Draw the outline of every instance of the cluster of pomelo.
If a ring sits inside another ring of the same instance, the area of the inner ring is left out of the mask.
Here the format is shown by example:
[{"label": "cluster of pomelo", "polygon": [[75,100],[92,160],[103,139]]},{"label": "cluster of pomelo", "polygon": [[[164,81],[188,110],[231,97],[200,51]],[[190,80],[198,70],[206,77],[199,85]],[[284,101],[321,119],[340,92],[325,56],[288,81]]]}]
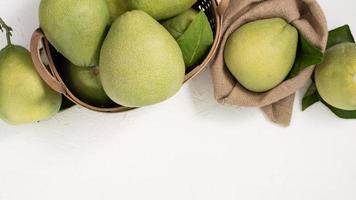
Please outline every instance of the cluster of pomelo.
[{"label": "cluster of pomelo", "polygon": [[[46,37],[53,47],[66,58],[62,68],[64,79],[73,93],[84,102],[97,107],[104,107],[116,104],[128,107],[143,107],[161,102],[175,95],[182,86],[186,72],[203,60],[213,43],[213,33],[208,19],[204,12],[191,8],[198,0],[84,0],[80,1],[66,0],[42,0],[39,9],[39,16],[40,26]],[[49,118],[59,111],[61,103],[61,96],[50,89],[37,75],[28,51],[11,43],[0,53],[0,118],[12,124],[18,124],[34,122]],[[7,28],[9,38],[12,30],[3,22],[2,27]]]},{"label": "cluster of pomelo", "polygon": [[[67,59],[63,67],[64,77],[72,91],[82,100],[92,105],[105,107],[115,104],[131,107],[140,107],[159,103],[173,96],[182,86],[185,73],[203,59],[213,42],[213,34],[208,20],[203,11],[199,12],[191,8],[197,0],[83,0],[79,1],[67,0],[41,0],[39,13],[40,25],[47,38],[57,51]],[[240,84],[248,90],[258,93],[269,91],[284,81],[290,73],[296,60],[300,36],[297,29],[280,17],[250,22],[237,29],[229,38],[224,48],[224,58],[227,68]],[[7,31],[8,45],[0,53],[0,117],[9,123],[18,124],[33,122],[48,118],[58,112],[61,104],[61,95],[51,90],[40,78],[33,66],[29,53],[26,49],[10,44],[11,29],[0,19],[0,28]],[[322,99],[335,108],[350,111],[356,110],[356,43],[341,43],[327,50],[323,62],[316,67],[315,76],[316,87]]]},{"label": "cluster of pomelo", "polygon": [[[298,43],[298,32],[296,28],[289,24],[285,20],[278,18],[259,20],[244,25],[234,32],[230,37],[225,47],[224,57],[227,67],[237,80],[247,89],[253,92],[265,92],[275,87],[286,79],[292,68],[296,58]],[[315,81],[317,89],[323,101],[336,108],[347,111],[356,111],[356,43],[344,42],[328,49],[325,54],[324,61],[316,66],[315,77]]]}]

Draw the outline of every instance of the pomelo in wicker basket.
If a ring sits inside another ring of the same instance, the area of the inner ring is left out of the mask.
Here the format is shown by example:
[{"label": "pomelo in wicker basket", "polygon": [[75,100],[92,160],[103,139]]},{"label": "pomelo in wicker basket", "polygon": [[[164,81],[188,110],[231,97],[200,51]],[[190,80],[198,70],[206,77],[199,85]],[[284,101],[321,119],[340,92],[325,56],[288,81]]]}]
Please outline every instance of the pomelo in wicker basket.
[{"label": "pomelo in wicker basket", "polygon": [[112,20],[114,20],[121,15],[127,11],[128,11],[128,5],[127,0],[105,0],[108,6]]},{"label": "pomelo in wicker basket", "polygon": [[189,26],[193,21],[197,15],[198,13],[198,11],[192,8],[191,8],[187,10],[173,18],[163,21],[162,24],[171,34],[175,39],[177,39],[186,31]]},{"label": "pomelo in wicker basket", "polygon": [[130,107],[141,107],[158,103],[163,101],[176,94],[183,84],[185,72],[185,67],[182,53],[178,44],[166,29],[158,22],[149,15],[142,11],[137,10],[127,12],[118,18],[112,26],[104,42],[100,56],[100,67],[101,79],[105,90],[109,97],[118,104]]},{"label": "pomelo in wicker basket", "polygon": [[102,0],[83,0],[79,1],[75,0],[42,0],[39,9],[39,17],[40,25],[47,38],[56,49],[75,65],[80,66],[94,66],[98,65],[100,49],[105,36],[111,22],[110,14],[106,2]]},{"label": "pomelo in wicker basket", "polygon": [[[70,88],[68,84],[65,80],[64,73],[62,67],[63,57],[52,45],[47,39],[47,35],[43,33],[43,30],[39,29],[34,32],[31,42],[31,48],[32,58],[35,64],[36,69],[43,79],[50,87],[66,96],[70,100],[74,103],[81,106],[94,111],[108,113],[125,112],[134,108],[115,104],[107,107],[99,107],[86,102],[78,96]],[[195,66],[192,67],[185,72],[184,83],[190,80],[199,74],[207,65],[212,58],[218,46],[222,21],[221,14],[226,10],[226,6],[222,6],[223,8],[218,8],[216,1],[210,0],[200,0],[192,7],[197,10],[203,10],[208,17],[210,25],[214,32],[214,42],[204,59]],[[48,71],[45,66],[39,53],[41,46],[44,48],[46,57],[48,58]],[[84,44],[82,48],[86,48]]]},{"label": "pomelo in wicker basket", "polygon": [[73,64],[68,61],[64,61],[63,68],[63,79],[67,84],[70,90],[79,98],[88,104],[100,107],[107,107],[114,104],[112,100],[109,98],[105,92],[100,79],[100,72],[98,67],[83,67],[77,66]]},{"label": "pomelo in wicker basket", "polygon": [[129,8],[132,10],[139,9],[137,10],[142,10],[146,12],[157,20],[162,20],[167,19],[171,17],[173,17],[179,14],[193,6],[197,1],[198,0],[127,0],[129,5]]}]

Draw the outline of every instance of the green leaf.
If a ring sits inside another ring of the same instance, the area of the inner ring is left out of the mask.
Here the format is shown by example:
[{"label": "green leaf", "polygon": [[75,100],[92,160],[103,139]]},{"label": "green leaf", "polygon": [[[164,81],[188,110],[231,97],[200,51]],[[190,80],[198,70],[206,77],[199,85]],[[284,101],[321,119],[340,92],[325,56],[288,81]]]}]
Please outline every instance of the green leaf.
[{"label": "green leaf", "polygon": [[356,119],[356,111],[349,111],[336,108],[328,104],[324,101],[322,99],[323,104],[325,104],[334,114],[340,118],[345,119]]},{"label": "green leaf", "polygon": [[304,97],[302,103],[302,108],[304,112],[308,107],[320,101],[330,109],[334,114],[340,118],[345,119],[356,119],[356,111],[349,111],[336,108],[332,106],[323,100],[320,96],[314,83],[309,87],[309,88]]},{"label": "green leaf", "polygon": [[307,108],[320,101],[320,95],[318,93],[315,83],[312,83],[311,85],[304,96],[302,102],[302,109],[304,112]]},{"label": "green leaf", "polygon": [[314,65],[319,64],[323,61],[324,57],[324,54],[317,48],[312,45],[306,40],[302,34],[299,34],[299,38],[298,49],[296,59],[293,67],[290,74],[289,73],[289,78],[292,78],[296,76],[302,71],[306,68],[311,66]]},{"label": "green leaf", "polygon": [[212,30],[208,19],[204,12],[200,11],[183,35],[180,36],[177,41],[182,51],[186,67],[189,68],[198,64],[201,62],[208,52],[213,42],[214,38]]},{"label": "green leaf", "polygon": [[343,25],[345,26],[340,27],[329,32],[329,34],[327,48],[329,48],[336,45],[341,43],[350,42],[355,43],[355,41],[350,28],[348,25]]}]

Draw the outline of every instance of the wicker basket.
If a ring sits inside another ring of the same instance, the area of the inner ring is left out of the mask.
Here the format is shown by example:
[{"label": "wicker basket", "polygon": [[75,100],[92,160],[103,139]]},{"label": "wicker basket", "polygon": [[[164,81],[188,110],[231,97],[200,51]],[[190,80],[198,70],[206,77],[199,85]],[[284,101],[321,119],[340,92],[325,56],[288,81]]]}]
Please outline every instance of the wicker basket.
[{"label": "wicker basket", "polygon": [[[78,105],[91,110],[99,112],[114,113],[120,112],[124,112],[135,108],[130,108],[118,105],[108,108],[96,107],[88,104],[82,101],[73,94],[66,85],[61,76],[61,69],[57,67],[63,58],[51,45],[46,38],[41,29],[37,29],[33,34],[31,41],[31,52],[33,61],[37,71],[41,77],[51,88],[60,93],[66,96],[69,100]],[[218,4],[217,0],[199,0],[197,4],[194,7],[205,12],[209,19],[211,25],[214,32],[214,42],[210,51],[204,61],[186,74],[184,83],[190,80],[199,74],[207,65],[214,55],[217,49],[218,44],[220,40],[220,33],[222,21],[221,15],[225,9],[218,8]],[[40,54],[40,45],[42,45],[48,60],[49,69],[48,70],[44,64]]]}]

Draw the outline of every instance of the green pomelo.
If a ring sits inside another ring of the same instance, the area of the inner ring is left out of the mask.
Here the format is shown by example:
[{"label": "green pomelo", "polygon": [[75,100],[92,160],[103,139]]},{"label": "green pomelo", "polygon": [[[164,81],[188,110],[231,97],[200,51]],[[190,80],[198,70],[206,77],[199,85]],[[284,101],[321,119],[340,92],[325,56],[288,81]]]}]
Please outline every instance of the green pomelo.
[{"label": "green pomelo", "polygon": [[174,17],[163,22],[162,23],[162,24],[171,34],[175,39],[178,39],[181,35],[185,34],[184,33],[188,28],[198,14],[199,12],[191,8],[189,9],[175,17]]},{"label": "green pomelo", "polygon": [[47,119],[53,116],[59,111],[61,104],[61,95],[48,87],[42,80],[36,71],[32,62],[30,52],[24,48],[19,46],[10,45],[0,51],[0,118],[8,123],[16,125],[30,123]]},{"label": "green pomelo", "polygon": [[293,66],[296,57],[298,42],[298,33],[297,29],[289,24],[284,20],[280,18],[272,18],[251,22],[244,25],[234,32],[229,38],[225,46],[224,55],[225,62],[228,68],[235,78],[247,89],[254,92],[265,92],[277,86],[287,77]]},{"label": "green pomelo", "polygon": [[356,44],[352,43],[342,43],[331,48],[326,51],[325,58],[323,62],[316,67],[315,76],[315,80],[318,92],[325,102],[337,108],[345,110],[356,110]]},{"label": "green pomelo", "polygon": [[175,16],[179,14],[192,7],[197,1],[198,0],[128,0],[130,10],[142,10],[146,12],[157,20],[162,20],[170,18]]},{"label": "green pomelo", "polygon": [[100,64],[101,80],[104,88],[109,97],[117,103],[124,106],[131,107],[141,107],[161,102],[176,94],[182,85],[184,79],[185,67],[181,51],[177,43],[166,29],[149,15],[142,11],[130,11],[120,16],[113,24],[103,45],[100,58]]},{"label": "green pomelo", "polygon": [[80,67],[73,64],[67,62],[64,67],[65,74],[64,78],[66,81],[68,86],[73,94],[78,98],[84,102],[94,106],[102,107],[106,107],[113,104],[113,103],[110,99],[106,94],[101,83],[100,78],[99,69],[98,67],[88,68]]},{"label": "green pomelo", "polygon": [[62,54],[69,60],[76,65],[81,66],[96,66],[98,62],[101,45],[106,35],[111,19],[108,7],[105,1],[101,0],[83,0],[79,1],[73,0],[42,0],[40,5],[39,14],[40,25],[50,43]]},{"label": "green pomelo", "polygon": [[121,15],[127,11],[128,11],[128,5],[127,0],[106,0],[110,13],[112,20],[114,20]]}]

